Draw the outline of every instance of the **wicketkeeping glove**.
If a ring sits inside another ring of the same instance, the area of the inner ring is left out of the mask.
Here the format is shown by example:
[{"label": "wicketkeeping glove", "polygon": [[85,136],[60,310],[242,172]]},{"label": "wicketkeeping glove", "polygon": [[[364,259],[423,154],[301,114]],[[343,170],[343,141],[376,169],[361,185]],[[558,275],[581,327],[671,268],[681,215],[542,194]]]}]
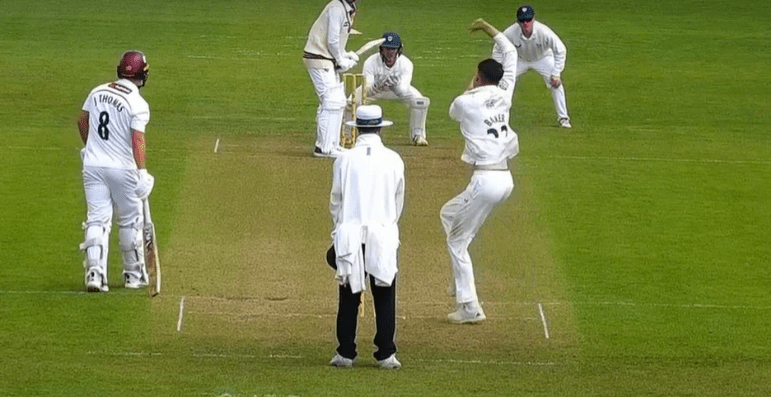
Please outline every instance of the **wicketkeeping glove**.
[{"label": "wicketkeeping glove", "polygon": [[135,191],[138,197],[143,200],[148,198],[154,186],[154,177],[148,173],[147,169],[139,169],[138,171],[139,179],[136,186]]}]

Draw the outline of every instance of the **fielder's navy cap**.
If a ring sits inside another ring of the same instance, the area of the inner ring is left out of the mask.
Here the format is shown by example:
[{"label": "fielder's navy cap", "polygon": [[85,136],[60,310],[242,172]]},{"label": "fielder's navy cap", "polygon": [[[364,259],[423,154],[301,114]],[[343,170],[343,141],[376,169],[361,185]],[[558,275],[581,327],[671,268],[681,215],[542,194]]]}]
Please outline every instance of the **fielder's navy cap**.
[{"label": "fielder's navy cap", "polygon": [[517,11],[517,20],[520,21],[526,20],[530,20],[534,18],[535,13],[534,9],[530,6],[529,5],[526,5],[519,7]]}]

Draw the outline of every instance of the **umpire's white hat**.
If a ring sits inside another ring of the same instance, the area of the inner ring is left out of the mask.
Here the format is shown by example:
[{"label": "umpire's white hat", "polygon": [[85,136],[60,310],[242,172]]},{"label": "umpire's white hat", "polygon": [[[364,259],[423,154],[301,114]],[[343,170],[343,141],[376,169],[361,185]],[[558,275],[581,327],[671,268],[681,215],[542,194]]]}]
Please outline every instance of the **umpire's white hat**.
[{"label": "umpire's white hat", "polygon": [[381,107],[377,105],[362,105],[357,108],[356,113],[356,120],[348,121],[345,124],[349,126],[355,127],[374,128],[391,126],[393,123],[387,120],[383,120]]}]

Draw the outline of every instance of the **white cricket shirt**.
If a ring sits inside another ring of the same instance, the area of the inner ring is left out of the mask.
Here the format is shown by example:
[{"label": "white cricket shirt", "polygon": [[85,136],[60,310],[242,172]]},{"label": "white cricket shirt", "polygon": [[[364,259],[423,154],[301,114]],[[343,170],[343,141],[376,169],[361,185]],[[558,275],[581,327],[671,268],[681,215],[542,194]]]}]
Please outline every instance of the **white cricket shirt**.
[{"label": "white cricket shirt", "polygon": [[509,125],[510,109],[517,63],[517,52],[511,42],[501,33],[495,36],[496,45],[501,45],[501,55],[503,59],[504,77],[498,86],[486,85],[469,90],[459,96],[452,102],[449,112],[451,118],[460,123],[460,128],[465,140],[465,146],[461,158],[464,162],[474,165],[494,165],[510,159],[518,154],[518,137],[516,133]]},{"label": "white cricket shirt", "polygon": [[[334,226],[332,236],[334,240],[338,261],[337,280],[342,283],[349,282],[354,293],[366,289],[365,272],[389,286],[398,271],[397,260],[397,251],[399,243],[398,221],[402,212],[405,192],[404,163],[400,156],[394,151],[384,146],[379,135],[369,133],[359,135],[354,147],[337,158],[333,165],[333,179],[330,197],[330,210]],[[367,248],[363,258],[360,253],[361,244],[365,244]]]},{"label": "white cricket shirt", "polygon": [[408,92],[411,85],[411,81],[413,77],[413,64],[405,55],[399,55],[393,66],[389,68],[383,61],[379,53],[369,56],[364,63],[362,71],[365,81],[368,90],[375,84],[384,82],[390,76],[399,76],[399,87],[392,90],[396,93],[403,92]]},{"label": "white cricket shirt", "polygon": [[344,0],[333,0],[326,6],[310,29],[308,39],[304,48],[305,52],[336,60],[339,63],[344,53],[356,13],[356,8]]},{"label": "white cricket shirt", "polygon": [[[560,76],[565,66],[567,49],[559,37],[547,26],[535,20],[533,23],[533,32],[530,38],[524,37],[520,26],[516,23],[506,29],[503,33],[515,46],[519,55],[519,58],[527,62],[535,62],[549,55],[553,55],[554,59],[554,69],[551,75]],[[493,58],[497,60],[500,53],[500,47],[496,44],[493,51]]]},{"label": "white cricket shirt", "polygon": [[89,129],[83,162],[84,166],[89,166],[125,169],[138,169],[133,154],[131,129],[144,133],[146,125],[150,118],[150,112],[148,104],[140,94],[138,86],[126,79],[121,79],[115,82],[103,84],[93,89],[81,109],[89,113]]}]

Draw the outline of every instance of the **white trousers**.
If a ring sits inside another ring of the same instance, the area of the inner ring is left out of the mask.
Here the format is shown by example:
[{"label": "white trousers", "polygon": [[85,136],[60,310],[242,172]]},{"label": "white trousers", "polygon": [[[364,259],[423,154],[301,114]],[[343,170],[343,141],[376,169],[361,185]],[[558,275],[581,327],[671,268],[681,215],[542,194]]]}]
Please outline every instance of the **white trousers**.
[{"label": "white trousers", "polygon": [[86,252],[87,259],[91,259],[95,265],[99,267],[101,272],[106,275],[106,262],[109,243],[109,233],[113,220],[113,210],[116,214],[115,221],[119,227],[119,241],[123,254],[124,270],[131,272],[140,272],[139,268],[143,267],[144,259],[142,255],[141,234],[143,223],[143,205],[135,191],[138,180],[138,170],[129,170],[99,167],[83,167],[83,177],[85,194],[87,205],[87,215],[85,237],[85,241],[97,241],[97,245],[91,245]]},{"label": "white trousers", "polygon": [[558,120],[563,119],[569,119],[569,117],[566,102],[566,97],[564,88],[564,84],[562,84],[556,89],[551,86],[551,75],[554,65],[554,60],[553,55],[549,55],[535,62],[528,62],[521,59],[518,60],[516,73],[517,79],[523,74],[529,70],[534,70],[540,75],[541,75],[551,93]]},{"label": "white trousers", "polygon": [[446,235],[446,240],[451,262],[455,283],[456,301],[459,303],[478,302],[473,269],[468,247],[487,217],[495,208],[509,197],[514,187],[512,175],[509,171],[475,171],[470,182],[462,193],[450,200],[442,207],[440,215]]},{"label": "white trousers", "polygon": [[113,209],[116,213],[116,222],[119,227],[131,227],[138,223],[142,223],[142,217],[143,205],[135,191],[138,181],[138,170],[131,170],[97,167],[84,167],[83,176],[85,193],[88,210],[86,225],[97,224],[111,224],[113,216]]},{"label": "white trousers", "polygon": [[343,114],[346,104],[346,99],[343,84],[334,68],[330,67],[323,68],[319,67],[311,67],[306,64],[307,69],[319,101],[319,105],[317,109],[316,120],[317,125],[316,134],[316,141],[315,145],[320,148],[322,152],[329,153],[335,148],[340,145],[340,134],[343,118]]}]

